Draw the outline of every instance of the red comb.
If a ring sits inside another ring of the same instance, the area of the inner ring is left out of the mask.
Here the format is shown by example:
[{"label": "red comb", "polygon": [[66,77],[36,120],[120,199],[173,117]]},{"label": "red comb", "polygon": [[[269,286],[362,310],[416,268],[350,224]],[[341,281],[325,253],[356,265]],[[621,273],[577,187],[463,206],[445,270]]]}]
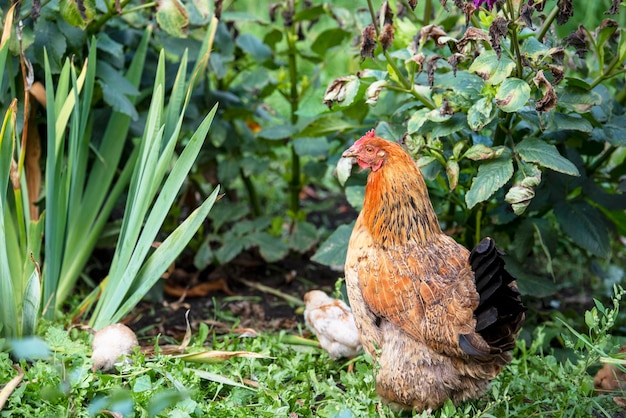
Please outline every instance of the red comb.
[{"label": "red comb", "polygon": [[375,130],[376,129],[372,129],[369,131],[358,140],[356,141],[354,145],[360,144],[363,140],[374,138],[376,137]]}]

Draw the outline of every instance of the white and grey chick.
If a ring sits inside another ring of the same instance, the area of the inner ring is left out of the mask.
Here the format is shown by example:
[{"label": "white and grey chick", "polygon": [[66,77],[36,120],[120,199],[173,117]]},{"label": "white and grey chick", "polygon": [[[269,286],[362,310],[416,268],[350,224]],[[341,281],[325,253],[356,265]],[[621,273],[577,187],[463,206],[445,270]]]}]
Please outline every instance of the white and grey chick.
[{"label": "white and grey chick", "polygon": [[304,296],[305,307],[304,316],[306,323],[316,335],[322,348],[328,352],[330,358],[335,359],[343,357],[354,357],[361,349],[361,345],[358,333],[352,312],[350,308],[347,304],[340,300],[332,298],[322,291],[318,290],[308,291]]}]

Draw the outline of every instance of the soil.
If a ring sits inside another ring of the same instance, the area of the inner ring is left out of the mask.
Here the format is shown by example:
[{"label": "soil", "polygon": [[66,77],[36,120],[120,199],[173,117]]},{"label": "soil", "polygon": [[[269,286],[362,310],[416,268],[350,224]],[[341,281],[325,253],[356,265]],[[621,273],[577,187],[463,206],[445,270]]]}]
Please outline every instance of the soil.
[{"label": "soil", "polygon": [[[202,272],[196,272],[183,266],[172,270],[167,278],[162,280],[156,288],[157,299],[143,301],[123,321],[135,331],[140,339],[151,339],[160,334],[163,343],[181,342],[187,328],[186,312],[189,311],[188,317],[192,332],[195,333],[202,322],[206,323],[213,332],[254,332],[297,329],[299,323],[303,323],[301,302],[304,293],[312,289],[320,289],[329,293],[333,291],[336,282],[343,274],[311,261],[305,256],[295,256],[273,264],[267,264],[254,250],[241,254],[228,264]],[[168,336],[175,341],[166,341]]]}]

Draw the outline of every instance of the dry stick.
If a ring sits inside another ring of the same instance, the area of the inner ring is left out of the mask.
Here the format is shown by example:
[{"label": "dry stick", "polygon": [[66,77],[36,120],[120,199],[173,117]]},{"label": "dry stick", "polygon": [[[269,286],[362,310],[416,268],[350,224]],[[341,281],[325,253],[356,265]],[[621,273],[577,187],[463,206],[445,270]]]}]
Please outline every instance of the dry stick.
[{"label": "dry stick", "polygon": [[268,293],[286,300],[288,302],[293,304],[297,306],[305,306],[302,300],[285,293],[273,288],[264,285],[259,283],[256,283],[240,278],[235,279],[247,286],[258,290],[265,293]]},{"label": "dry stick", "polygon": [[0,392],[0,411],[3,409],[4,405],[14,390],[18,387],[24,377],[24,373],[20,366],[14,366],[18,371],[18,375],[9,381]]}]

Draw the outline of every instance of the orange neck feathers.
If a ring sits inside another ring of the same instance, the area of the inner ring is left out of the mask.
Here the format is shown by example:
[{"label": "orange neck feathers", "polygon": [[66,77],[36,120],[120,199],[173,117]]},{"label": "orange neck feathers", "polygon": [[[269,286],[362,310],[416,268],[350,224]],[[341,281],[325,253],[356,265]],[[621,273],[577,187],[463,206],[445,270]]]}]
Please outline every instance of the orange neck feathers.
[{"label": "orange neck feathers", "polygon": [[381,245],[386,247],[403,245],[410,241],[418,243],[425,243],[436,234],[441,234],[441,230],[430,200],[425,182],[420,171],[413,159],[404,151],[400,145],[391,142],[384,148],[388,155],[380,169],[369,173],[366,187],[364,205],[362,211],[363,220],[374,240]]}]

